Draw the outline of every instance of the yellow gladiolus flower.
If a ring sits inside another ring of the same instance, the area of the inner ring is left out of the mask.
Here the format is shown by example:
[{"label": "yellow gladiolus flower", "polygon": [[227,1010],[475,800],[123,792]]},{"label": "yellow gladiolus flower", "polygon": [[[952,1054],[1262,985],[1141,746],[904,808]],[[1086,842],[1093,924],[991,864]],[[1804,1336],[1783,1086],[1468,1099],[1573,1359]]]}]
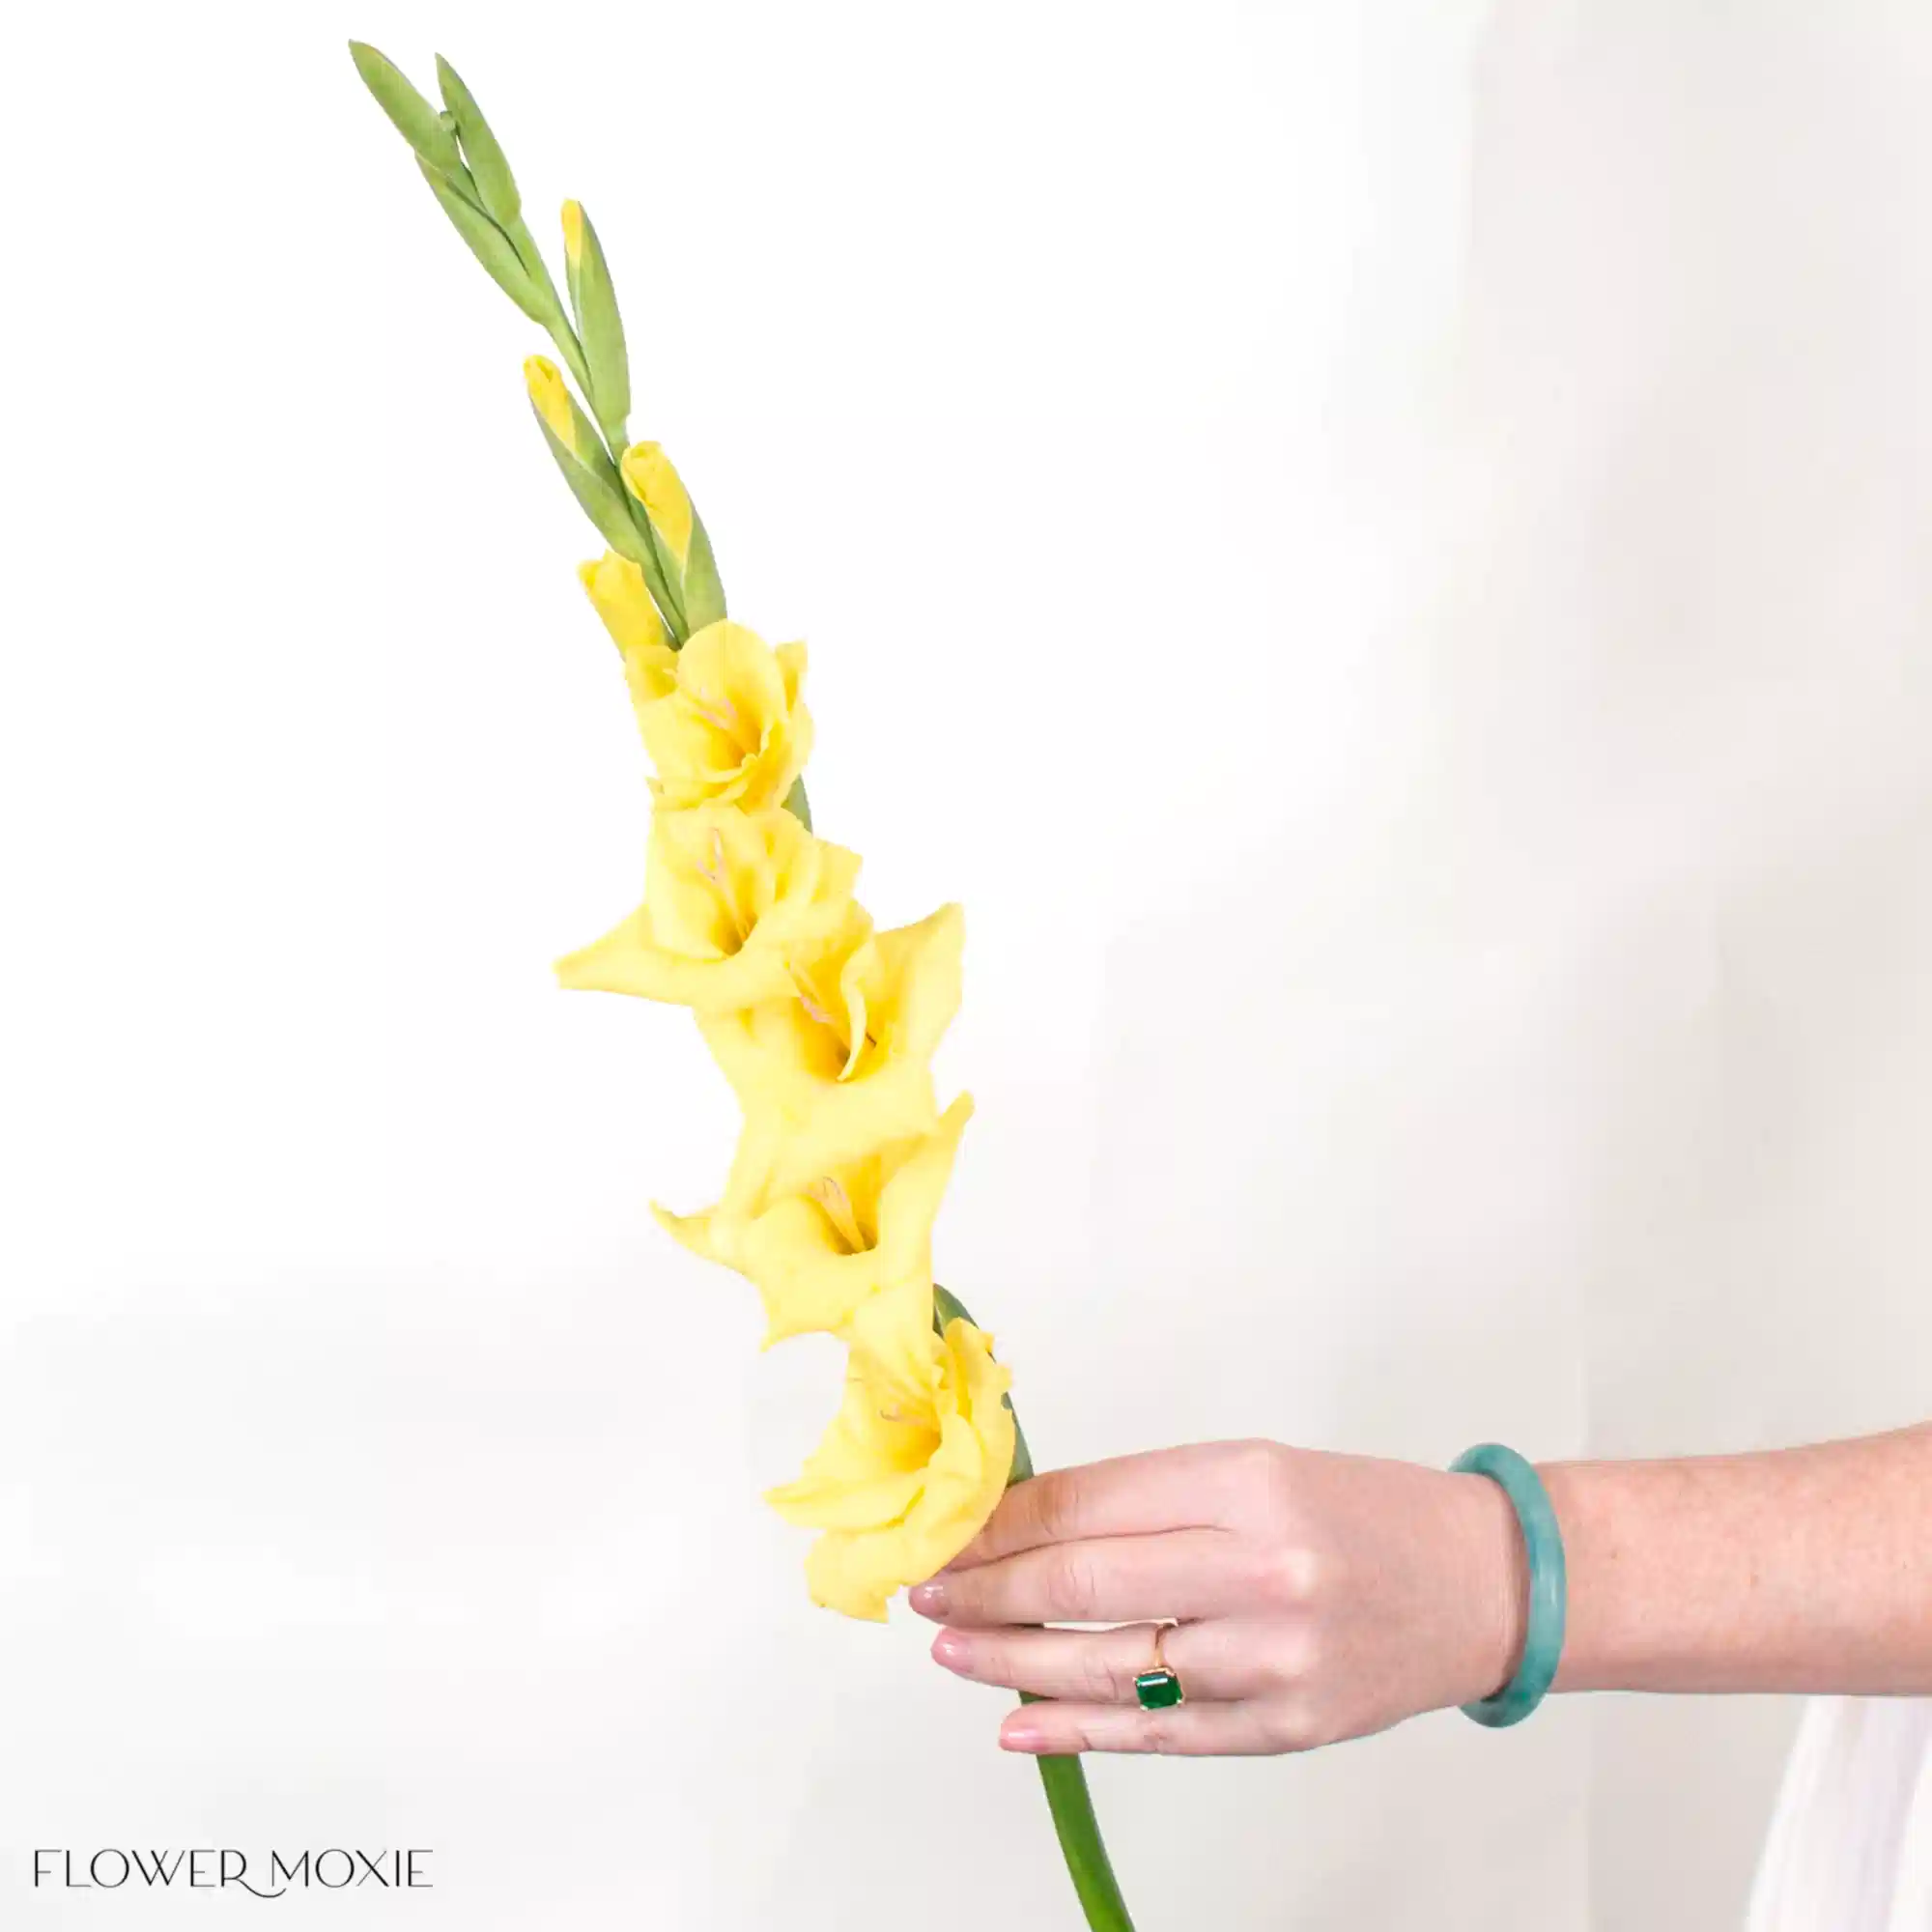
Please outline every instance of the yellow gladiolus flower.
[{"label": "yellow gladiolus flower", "polygon": [[929,1133],[939,1124],[928,1061],[959,1006],[964,930],[961,908],[950,904],[917,924],[878,933],[865,929],[858,913],[824,950],[793,963],[797,994],[726,1012],[699,1013],[699,1027],[750,1120],[770,1133],[775,1151],[766,1184],[774,1195],[807,1185],[887,1144]]},{"label": "yellow gladiolus flower", "polygon": [[656,814],[647,850],[645,900],[641,906],[603,938],[557,962],[556,974],[565,987],[624,993],[692,1007],[701,1011],[726,1010],[794,995],[793,964],[838,934],[849,920],[860,862],[856,854],[810,835],[792,813],[777,807],[749,814],[726,805]]},{"label": "yellow gladiolus flower", "polygon": [[695,633],[676,654],[662,694],[639,704],[639,723],[658,774],[652,787],[665,807],[677,810],[708,802],[734,804],[749,811],[781,804],[808,759],[812,740],[812,722],[801,696],[807,656],[802,642],[772,647],[746,627],[722,619]]},{"label": "yellow gladiolus flower", "polygon": [[823,1530],[807,1562],[808,1584],[815,1602],[856,1618],[884,1621],[888,1598],[898,1588],[926,1579],[966,1547],[997,1505],[1011,1468],[1017,1432],[1005,1397],[1011,1377],[991,1354],[991,1337],[961,1319],[948,1322],[943,1339],[932,1330],[930,1287],[910,1283],[873,1298],[858,1315],[841,1409],[797,1481],[769,1492],[768,1499],[789,1522]]},{"label": "yellow gladiolus flower", "polygon": [[658,649],[666,654],[659,662],[674,679],[674,649],[670,633],[648,592],[640,566],[608,549],[603,557],[579,564],[579,577],[592,604],[619,650],[626,658]]},{"label": "yellow gladiolus flower", "polygon": [[634,710],[668,695],[676,685],[676,654],[669,632],[649,594],[639,565],[609,550],[602,558],[580,564],[579,576],[594,608],[619,650]]},{"label": "yellow gladiolus flower", "polygon": [[653,530],[667,548],[680,577],[688,567],[695,519],[692,501],[677,471],[658,441],[644,441],[630,445],[621,459],[620,469],[624,482],[644,508]]},{"label": "yellow gladiolus flower", "polygon": [[934,1133],[894,1142],[846,1161],[787,1192],[774,1194],[755,1174],[766,1130],[761,1122],[747,1129],[747,1156],[735,1171],[737,1202],[731,1189],[718,1208],[685,1218],[653,1208],[662,1224],[691,1250],[744,1273],[760,1291],[768,1320],[767,1345],[803,1332],[830,1332],[849,1337],[856,1314],[876,1295],[912,1282],[931,1286],[933,1226],[952,1172],[961,1132],[973,1110],[972,1098],[962,1094],[948,1108]]},{"label": "yellow gladiolus flower", "polygon": [[558,367],[543,355],[531,355],[523,363],[526,388],[533,407],[558,444],[581,464],[590,466],[607,459],[593,428],[575,402]]}]

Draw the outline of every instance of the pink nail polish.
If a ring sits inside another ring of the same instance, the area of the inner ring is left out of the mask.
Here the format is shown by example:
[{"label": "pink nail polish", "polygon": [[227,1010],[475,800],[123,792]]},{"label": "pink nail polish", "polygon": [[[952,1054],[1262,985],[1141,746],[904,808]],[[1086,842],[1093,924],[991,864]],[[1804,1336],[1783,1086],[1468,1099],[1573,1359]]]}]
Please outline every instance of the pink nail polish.
[{"label": "pink nail polish", "polygon": [[909,1605],[918,1613],[931,1617],[943,1616],[947,1610],[948,1593],[945,1585],[937,1581],[929,1581],[914,1588],[908,1595]]},{"label": "pink nail polish", "polygon": [[1014,1751],[1037,1752],[1042,1749],[1046,1741],[1043,1733],[1034,1726],[1023,1724],[1008,1724],[1000,1732],[1000,1743],[1003,1748]]},{"label": "pink nail polish", "polygon": [[944,1632],[934,1639],[930,1653],[938,1662],[955,1670],[963,1667],[970,1653],[970,1644],[966,1638],[953,1632]]}]

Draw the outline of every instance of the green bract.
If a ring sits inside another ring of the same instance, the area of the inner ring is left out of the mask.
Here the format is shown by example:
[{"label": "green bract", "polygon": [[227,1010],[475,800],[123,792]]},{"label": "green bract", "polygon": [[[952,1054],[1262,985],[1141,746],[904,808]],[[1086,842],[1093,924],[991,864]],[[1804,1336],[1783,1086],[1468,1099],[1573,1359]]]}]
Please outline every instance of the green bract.
[{"label": "green bract", "polygon": [[440,205],[482,267],[528,318],[542,326],[547,320],[542,299],[508,237],[488,213],[477,208],[418,156],[418,165]]},{"label": "green bract", "polygon": [[454,120],[459,140],[485,210],[499,224],[507,227],[520,219],[521,204],[514,178],[501,150],[471,95],[452,67],[440,54],[437,59],[439,79],[444,103]]},{"label": "green bract", "polygon": [[357,70],[372,95],[401,133],[427,165],[449,177],[464,172],[457,142],[436,110],[390,61],[372,45],[353,41],[348,44]]},{"label": "green bract", "polygon": [[683,607],[689,627],[694,632],[726,615],[724,595],[709,538],[702,521],[694,506],[691,541],[681,586]]},{"label": "green bract", "polygon": [[629,372],[625,337],[606,259],[592,223],[576,201],[564,203],[563,215],[567,289],[590,379],[591,403],[614,448],[621,454],[631,404]]}]

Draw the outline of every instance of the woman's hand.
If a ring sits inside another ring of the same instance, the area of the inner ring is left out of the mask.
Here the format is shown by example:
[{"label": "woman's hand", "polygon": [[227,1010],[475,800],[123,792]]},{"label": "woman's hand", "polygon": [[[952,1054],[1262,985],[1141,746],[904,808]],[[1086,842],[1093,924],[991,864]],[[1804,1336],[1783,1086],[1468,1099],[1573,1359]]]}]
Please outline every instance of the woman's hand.
[{"label": "woman's hand", "polygon": [[[1520,1648],[1527,1583],[1520,1537],[1507,1497],[1490,1479],[1390,1461],[1306,1451],[1256,1440],[1193,1445],[1045,1473],[1011,1488],[973,1546],[909,1599],[917,1611],[946,1625],[931,1646],[935,1659],[961,1676],[1051,1699],[1010,1712],[999,1733],[1006,1748],[1041,1754],[1107,1750],[1210,1754],[1293,1751],[1379,1730],[1411,1715],[1490,1695],[1510,1679]],[[1187,1700],[1176,1709],[1139,1709],[1132,1679],[1152,1664],[1153,1620],[1179,1619],[1165,1640],[1163,1661],[1179,1675]],[[1064,1622],[1125,1624],[1103,1632],[1023,1628]]]}]

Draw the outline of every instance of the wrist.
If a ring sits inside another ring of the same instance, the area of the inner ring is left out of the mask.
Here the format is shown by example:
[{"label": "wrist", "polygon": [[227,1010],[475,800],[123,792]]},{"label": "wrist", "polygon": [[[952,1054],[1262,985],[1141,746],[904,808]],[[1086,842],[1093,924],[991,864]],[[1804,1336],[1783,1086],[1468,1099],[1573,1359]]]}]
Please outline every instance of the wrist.
[{"label": "wrist", "polygon": [[1507,1493],[1486,1475],[1459,1472],[1449,1477],[1459,1492],[1460,1594],[1466,1609],[1464,1639],[1458,1651],[1456,1680],[1444,1704],[1458,1706],[1492,1697],[1511,1682],[1521,1661],[1526,1641],[1530,1584],[1528,1558],[1520,1525]]},{"label": "wrist", "polygon": [[1569,1575],[1568,1636],[1553,1689],[1560,1690],[1730,1689],[1706,1680],[1697,1663],[1711,1641],[1727,1642],[1737,1634],[1731,1618],[1714,1604],[1707,1620],[1701,1565],[1712,1561],[1712,1524],[1700,1524],[1694,1503],[1696,1463],[1580,1461],[1538,1465],[1564,1535]]},{"label": "wrist", "polygon": [[1633,1519],[1617,1478],[1632,1465],[1613,1463],[1559,1462],[1537,1465],[1564,1537],[1568,1577],[1567,1639],[1552,1689],[1558,1691],[1654,1688],[1646,1682],[1641,1662],[1646,1646],[1662,1640],[1672,1608],[1667,1601],[1645,1603],[1645,1592],[1654,1584],[1638,1521]]}]

